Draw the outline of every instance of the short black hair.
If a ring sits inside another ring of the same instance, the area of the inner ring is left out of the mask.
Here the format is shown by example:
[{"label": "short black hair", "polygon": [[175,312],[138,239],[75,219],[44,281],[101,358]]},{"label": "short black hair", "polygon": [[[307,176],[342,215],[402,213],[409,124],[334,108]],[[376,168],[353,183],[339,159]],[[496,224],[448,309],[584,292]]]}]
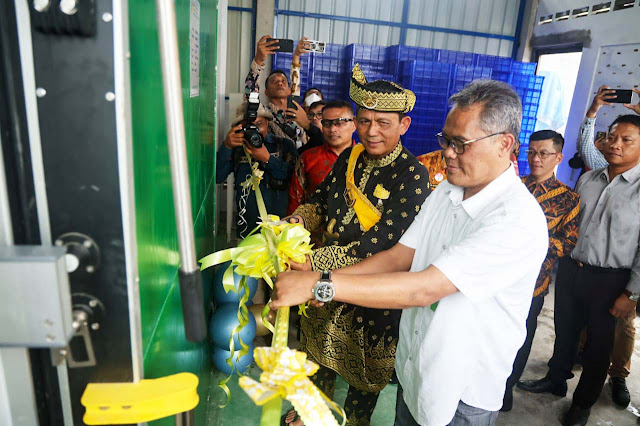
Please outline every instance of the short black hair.
[{"label": "short black hair", "polygon": [[319,88],[315,87],[309,87],[305,92],[303,99],[306,98],[308,92],[309,92],[313,90],[317,91],[320,95],[323,101],[324,99],[324,95],[322,91]]},{"label": "short black hair", "polygon": [[633,114],[630,114],[626,115],[621,115],[616,118],[609,127],[608,130],[611,131],[612,127],[615,125],[623,123],[629,124],[633,125],[637,127],[639,132],[640,132],[640,116]]},{"label": "short black hair", "polygon": [[265,85],[268,89],[268,82],[271,76],[272,76],[275,74],[282,74],[285,78],[288,84],[291,84],[287,75],[283,70],[277,69],[275,70],[274,70],[270,73],[265,81]]},{"label": "short black hair", "polygon": [[311,110],[319,106],[324,106],[328,103],[326,101],[322,100],[312,103],[309,107],[309,110]]},{"label": "short black hair", "polygon": [[353,116],[353,108],[352,103],[344,100],[332,100],[334,101],[327,102],[324,107],[322,111],[329,109],[346,109],[350,111]]},{"label": "short black hair", "polygon": [[531,134],[530,138],[530,142],[551,139],[553,143],[553,145],[557,152],[561,153],[563,149],[564,143],[564,139],[562,135],[552,130],[541,130],[535,132]]}]

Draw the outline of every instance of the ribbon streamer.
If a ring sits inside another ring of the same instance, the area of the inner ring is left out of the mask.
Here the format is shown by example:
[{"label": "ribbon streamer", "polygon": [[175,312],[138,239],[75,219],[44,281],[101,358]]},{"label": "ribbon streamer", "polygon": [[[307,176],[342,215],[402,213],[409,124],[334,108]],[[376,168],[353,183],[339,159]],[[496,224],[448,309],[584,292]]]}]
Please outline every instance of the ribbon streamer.
[{"label": "ribbon streamer", "polygon": [[[223,287],[226,292],[237,291],[234,282],[233,272],[243,276],[239,286],[245,289],[244,294],[239,300],[238,318],[239,324],[232,332],[229,343],[231,355],[226,361],[232,368],[231,375],[218,383],[227,394],[227,404],[231,397],[227,384],[233,373],[234,335],[238,334],[241,348],[238,359],[248,353],[248,347],[240,338],[239,333],[248,322],[248,312],[246,305],[249,293],[245,277],[263,278],[272,289],[274,278],[288,267],[291,260],[297,263],[306,263],[306,255],[311,254],[310,233],[300,224],[293,224],[280,221],[278,216],[268,216],[259,185],[263,175],[245,148],[245,152],[252,171],[251,177],[241,184],[245,190],[252,188],[256,194],[256,200],[261,222],[237,247],[219,251],[200,259],[201,270],[228,261],[232,262],[223,275]],[[274,327],[265,318],[269,310],[269,302],[262,312],[263,323],[274,335],[271,348],[256,348],[255,352],[258,365],[264,370],[260,379],[263,384],[241,375],[239,382],[255,390],[254,395],[262,389],[262,397],[254,400],[258,405],[264,405],[260,426],[274,426],[279,424],[283,397],[292,402],[306,425],[338,425],[324,401],[343,416],[342,426],[346,421],[344,412],[312,384],[308,376],[318,370],[317,365],[306,360],[306,354],[291,350],[287,347],[289,324],[289,308],[278,308]],[[305,315],[307,304],[301,304],[298,311]],[[281,374],[287,375],[288,379],[281,381]]]},{"label": "ribbon streamer", "polygon": [[319,390],[308,377],[316,373],[320,366],[306,359],[306,354],[289,348],[259,347],[254,350],[254,357],[257,363],[263,371],[258,382],[246,376],[239,378],[239,384],[256,405],[264,405],[275,398],[284,398],[290,401],[303,422],[307,426],[339,426],[329,407],[342,415],[342,426],[347,422],[344,411]]}]

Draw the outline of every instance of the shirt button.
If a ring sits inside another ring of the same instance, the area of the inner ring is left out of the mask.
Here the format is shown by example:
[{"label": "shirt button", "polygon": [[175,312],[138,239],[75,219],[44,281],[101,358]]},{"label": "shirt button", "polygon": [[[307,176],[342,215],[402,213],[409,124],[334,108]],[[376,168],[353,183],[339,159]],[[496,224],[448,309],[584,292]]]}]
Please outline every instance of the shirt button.
[{"label": "shirt button", "polygon": [[415,334],[418,335],[418,330],[417,331],[416,329]]},{"label": "shirt button", "polygon": [[446,245],[442,245],[442,249],[445,250],[446,250]]},{"label": "shirt button", "polygon": [[454,214],[453,217],[456,218],[457,218],[457,214]]},{"label": "shirt button", "polygon": [[409,361],[412,361],[412,357],[409,357]]}]

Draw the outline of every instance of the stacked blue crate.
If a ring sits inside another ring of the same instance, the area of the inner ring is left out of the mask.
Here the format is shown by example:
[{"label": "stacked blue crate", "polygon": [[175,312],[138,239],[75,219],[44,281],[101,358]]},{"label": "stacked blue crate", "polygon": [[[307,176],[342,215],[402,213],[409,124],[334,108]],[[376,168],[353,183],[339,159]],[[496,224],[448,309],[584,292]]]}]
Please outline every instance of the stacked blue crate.
[{"label": "stacked blue crate", "polygon": [[[535,70],[535,63],[533,66],[529,66],[526,74],[512,72],[509,82],[515,89],[521,99],[523,108],[523,118],[519,138],[521,145],[518,161],[521,175],[527,175],[530,171],[527,158],[525,152],[528,148],[530,135],[535,129],[538,106],[542,92],[542,88],[544,81],[544,77],[530,74],[531,70]],[[516,69],[525,69],[517,65]],[[518,63],[522,65],[527,65],[524,63]]]},{"label": "stacked blue crate", "polygon": [[[522,153],[527,149],[529,137],[535,127],[537,111],[542,91],[543,78],[535,76],[536,63],[515,62],[511,58],[399,45],[389,47],[353,44],[346,46],[328,43],[324,54],[302,55],[301,88],[302,93],[312,86],[318,87],[324,92],[326,99],[348,99],[349,82],[353,66],[358,63],[369,81],[380,79],[395,81],[416,92],[417,102],[412,114],[412,125],[403,139],[407,148],[417,155],[439,149],[434,135],[442,129],[449,108],[448,98],[474,79],[490,78],[511,83],[522,100],[523,110],[522,130],[519,137],[522,144],[520,160],[521,174],[528,174],[528,165]],[[288,76],[292,54],[281,53],[274,56],[274,68],[282,69]]]},{"label": "stacked blue crate", "polygon": [[345,91],[345,81],[348,77],[346,70],[346,65],[344,59],[330,56],[324,56],[327,54],[315,54],[313,60],[313,68],[310,73],[310,87],[315,87],[321,90],[324,96],[325,100],[343,99]]},{"label": "stacked blue crate", "polygon": [[520,62],[514,61],[512,67],[511,72],[521,74],[534,75],[536,70],[537,64],[538,63],[530,63]]},{"label": "stacked blue crate", "polygon": [[487,67],[492,69],[492,79],[507,82],[509,81],[512,65],[514,61],[508,57],[504,57],[488,55],[476,55],[476,60],[475,65],[481,67]]},{"label": "stacked blue crate", "polygon": [[453,77],[451,81],[449,93],[452,95],[460,91],[469,83],[478,79],[492,79],[492,69],[487,67],[482,67],[470,65],[455,65]]},{"label": "stacked blue crate", "polygon": [[401,73],[400,65],[402,61],[413,60],[423,62],[437,62],[439,51],[438,49],[423,48],[414,46],[394,45],[387,48],[386,52],[387,72],[398,77]]},{"label": "stacked blue crate", "polygon": [[400,61],[400,82],[404,87],[413,91],[416,95],[416,105],[411,113],[412,123],[408,131],[403,138],[405,147],[416,156],[439,149],[435,135],[441,131],[446,117],[449,92],[449,84],[452,78],[454,65],[446,63],[427,61],[410,61]]},{"label": "stacked blue crate", "polygon": [[471,66],[475,63],[477,55],[472,53],[467,52],[446,50],[443,49],[439,51],[437,61],[440,62],[455,64],[460,65],[467,65]]}]

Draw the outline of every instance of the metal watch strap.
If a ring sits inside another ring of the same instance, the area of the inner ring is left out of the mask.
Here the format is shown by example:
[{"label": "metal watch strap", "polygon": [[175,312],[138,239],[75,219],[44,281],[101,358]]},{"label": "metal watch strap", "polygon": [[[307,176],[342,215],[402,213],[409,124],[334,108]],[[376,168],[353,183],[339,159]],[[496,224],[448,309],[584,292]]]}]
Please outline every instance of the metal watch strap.
[{"label": "metal watch strap", "polygon": [[622,292],[632,301],[637,302],[640,298],[640,293],[634,293],[627,289],[626,289]]}]

